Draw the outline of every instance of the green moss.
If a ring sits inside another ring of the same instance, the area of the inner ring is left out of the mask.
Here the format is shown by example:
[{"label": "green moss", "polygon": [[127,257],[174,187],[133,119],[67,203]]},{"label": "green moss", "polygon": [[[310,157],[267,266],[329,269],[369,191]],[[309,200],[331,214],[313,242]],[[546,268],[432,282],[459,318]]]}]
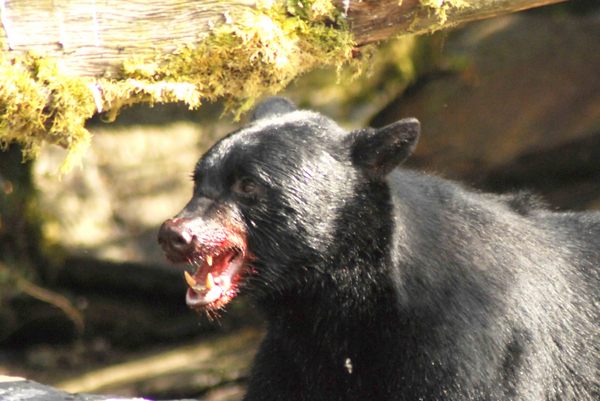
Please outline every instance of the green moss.
[{"label": "green moss", "polygon": [[330,0],[273,1],[263,0],[258,7],[232,10],[225,23],[217,27],[199,44],[184,46],[168,56],[160,54],[148,59],[133,58],[123,64],[121,75],[113,79],[104,78],[95,80],[64,75],[55,61],[31,54],[15,57],[5,50],[0,55],[0,145],[5,147],[14,141],[23,145],[25,159],[35,157],[44,141],[70,149],[62,170],[68,170],[78,159],[90,141],[90,134],[85,128],[85,121],[97,112],[104,112],[108,119],[114,119],[122,107],[143,102],[152,104],[183,101],[191,108],[198,108],[203,100],[225,99],[230,110],[235,111],[236,117],[251,108],[257,98],[278,92],[297,76],[319,65],[333,65],[339,67],[350,59],[354,42],[344,22]]},{"label": "green moss", "polygon": [[[229,108],[236,111],[236,117],[250,108],[259,96],[269,93],[275,93],[282,89],[294,78],[318,65],[333,65],[340,66],[351,58],[351,51],[354,44],[350,35],[335,13],[330,1],[292,1],[285,4],[276,3],[267,8],[247,9],[230,15],[231,22],[216,28],[208,38],[195,47],[184,47],[168,58],[143,62],[135,60],[125,64],[124,72],[126,76],[147,83],[184,81],[194,84],[198,97],[185,100],[188,104],[198,105],[201,97],[208,100],[223,98],[227,99]],[[325,15],[325,3],[331,4],[331,14]]]},{"label": "green moss", "polygon": [[88,146],[90,136],[84,125],[85,121],[94,114],[96,109],[92,95],[85,81],[81,79],[61,74],[57,64],[51,60],[30,54],[17,58],[8,57],[6,53],[2,53],[0,60],[0,74],[2,85],[0,85],[0,145],[4,148],[13,141],[22,144],[24,158],[32,158],[38,154],[41,145],[44,141],[68,148],[72,151],[65,162],[65,168],[69,168],[79,150]]},{"label": "green moss", "polygon": [[439,22],[439,29],[447,22],[448,17],[448,13],[453,10],[466,8],[470,6],[469,2],[465,0],[420,0],[420,4],[431,12],[435,15]]}]

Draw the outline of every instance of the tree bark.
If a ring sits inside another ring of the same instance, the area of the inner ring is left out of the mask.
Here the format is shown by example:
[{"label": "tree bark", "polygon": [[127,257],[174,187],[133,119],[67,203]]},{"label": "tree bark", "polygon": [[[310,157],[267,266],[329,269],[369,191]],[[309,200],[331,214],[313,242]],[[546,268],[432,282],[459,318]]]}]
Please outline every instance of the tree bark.
[{"label": "tree bark", "polygon": [[[3,50],[16,55],[29,51],[59,59],[62,70],[78,76],[89,77],[115,76],[123,60],[155,54],[170,54],[182,45],[199,43],[217,26],[224,24],[236,24],[234,17],[236,10],[256,7],[259,0],[190,0],[149,2],[141,0],[0,0],[0,44]],[[450,27],[468,21],[491,17],[501,14],[558,2],[563,0],[334,0],[335,4],[347,20],[358,47],[404,33],[422,33]]]},{"label": "tree bark", "polygon": [[351,30],[358,46],[387,39],[393,36],[410,33],[419,34],[456,26],[466,22],[493,17],[508,13],[560,2],[566,0],[366,0],[354,1],[335,0],[340,8],[347,6],[345,11],[351,24]]}]

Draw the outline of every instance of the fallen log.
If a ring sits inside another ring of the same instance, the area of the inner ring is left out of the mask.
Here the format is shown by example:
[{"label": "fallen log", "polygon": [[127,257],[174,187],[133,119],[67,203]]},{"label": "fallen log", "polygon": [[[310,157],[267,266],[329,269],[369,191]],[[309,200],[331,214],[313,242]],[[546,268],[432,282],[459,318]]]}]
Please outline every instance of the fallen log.
[{"label": "fallen log", "polygon": [[[343,65],[357,56],[364,45],[402,34],[418,34],[448,28],[464,22],[557,2],[562,0],[334,0],[251,0],[152,2],[109,0],[0,0],[0,145],[17,142],[23,145],[25,156],[35,156],[43,142],[49,142],[71,149],[69,158],[77,158],[90,141],[90,135],[83,125],[94,113],[104,113],[107,120],[114,119],[121,108],[135,103],[184,102],[192,109],[207,100],[226,99],[239,114],[249,109],[256,98],[264,94],[278,92],[297,76],[317,67]],[[67,158],[65,168],[73,161]]]}]

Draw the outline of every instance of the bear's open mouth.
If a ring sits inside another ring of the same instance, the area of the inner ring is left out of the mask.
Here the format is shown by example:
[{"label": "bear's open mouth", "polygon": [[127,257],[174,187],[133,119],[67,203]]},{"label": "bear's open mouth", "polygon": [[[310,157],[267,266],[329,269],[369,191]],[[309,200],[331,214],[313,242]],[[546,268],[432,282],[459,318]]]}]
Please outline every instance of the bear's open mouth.
[{"label": "bear's open mouth", "polygon": [[196,270],[183,273],[188,287],[186,291],[186,303],[189,307],[198,311],[203,310],[209,313],[222,308],[237,295],[240,283],[246,272],[251,271],[250,262],[255,258],[247,250],[246,232],[236,219],[226,219],[233,222],[227,225],[222,224],[218,221],[205,220],[201,218],[175,217],[164,222],[159,230],[158,241],[166,255],[167,259],[174,263],[187,263]]},{"label": "bear's open mouth", "polygon": [[235,246],[231,248],[217,248],[213,252],[202,255],[196,255],[190,259],[191,264],[197,266],[196,271],[192,274],[186,271],[184,273],[185,279],[189,287],[186,294],[186,302],[189,307],[195,309],[217,309],[222,307],[238,294],[238,283],[241,277],[242,272],[245,260],[243,251]]}]

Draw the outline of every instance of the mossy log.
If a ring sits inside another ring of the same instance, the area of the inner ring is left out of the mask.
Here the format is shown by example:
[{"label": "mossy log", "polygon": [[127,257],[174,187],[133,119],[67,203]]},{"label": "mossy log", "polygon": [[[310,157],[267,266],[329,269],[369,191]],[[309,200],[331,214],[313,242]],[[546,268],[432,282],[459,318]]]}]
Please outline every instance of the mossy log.
[{"label": "mossy log", "polygon": [[121,107],[134,103],[185,102],[191,108],[199,107],[202,101],[225,98],[238,114],[249,109],[258,96],[279,91],[298,75],[318,66],[340,66],[356,57],[362,46],[397,35],[429,32],[453,26],[463,22],[556,2],[561,0],[229,0],[172,1],[152,2],[136,0],[0,0],[0,146],[16,141],[23,145],[27,156],[35,156],[41,144],[46,141],[70,148],[72,156],[89,143],[89,133],[84,127],[85,121],[95,113],[104,113],[109,120],[115,117]]},{"label": "mossy log", "polygon": [[[275,6],[264,0],[192,1],[177,1],[153,2],[110,0],[105,1],[85,0],[66,1],[46,0],[5,0],[0,2],[1,21],[5,40],[5,49],[17,53],[32,51],[59,59],[64,71],[80,76],[101,77],[108,75],[118,76],[123,62],[135,57],[151,56],[176,52],[183,45],[200,43],[219,25],[244,24],[235,16],[246,9],[267,9]],[[338,0],[333,3],[349,23],[349,27],[339,26],[339,30],[349,28],[358,47],[402,33],[423,33],[454,26],[465,21],[490,17],[505,13],[561,1],[557,0],[403,0]],[[303,17],[335,20],[335,10],[327,5],[328,1],[306,1],[296,1],[296,6],[288,6],[290,15],[298,15],[298,9],[313,7]]]}]

